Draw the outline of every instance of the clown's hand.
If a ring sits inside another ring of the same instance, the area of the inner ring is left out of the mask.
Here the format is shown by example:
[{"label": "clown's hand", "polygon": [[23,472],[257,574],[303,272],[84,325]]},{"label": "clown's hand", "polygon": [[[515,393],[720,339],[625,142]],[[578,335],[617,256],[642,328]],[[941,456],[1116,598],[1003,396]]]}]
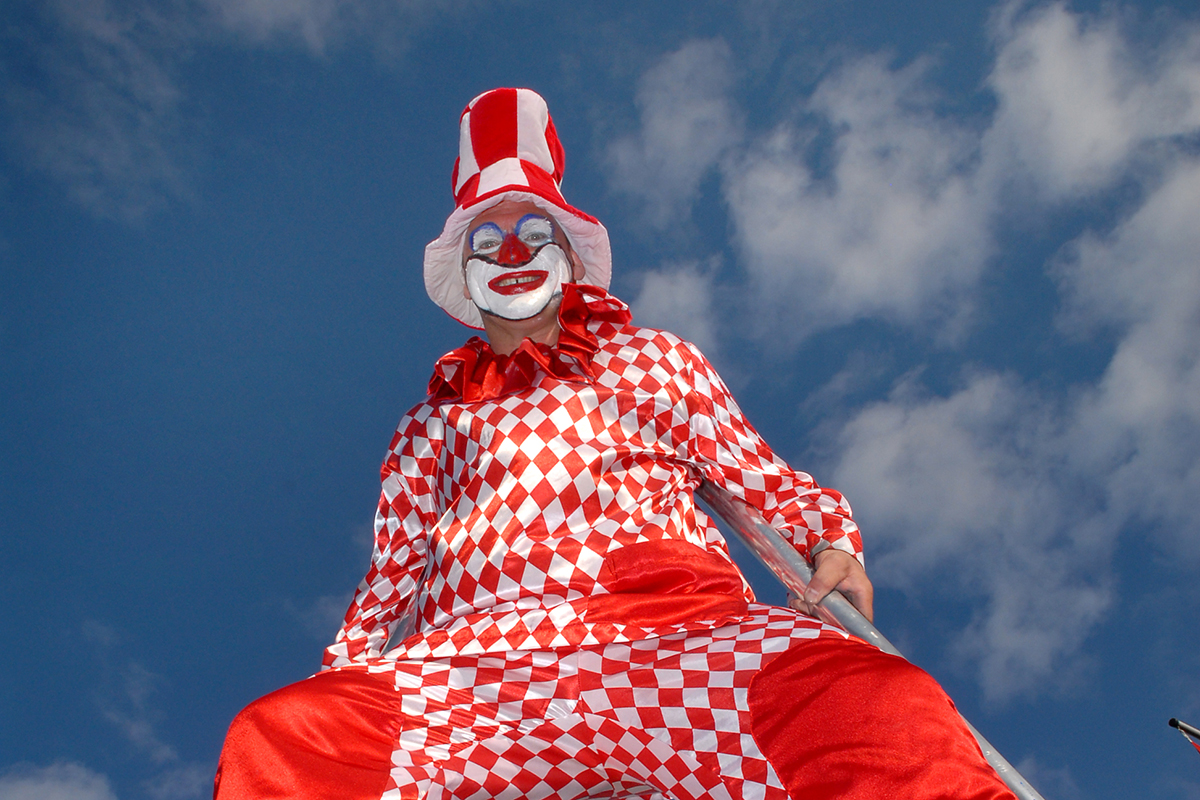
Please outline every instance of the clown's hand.
[{"label": "clown's hand", "polygon": [[854,557],[840,550],[829,548],[817,554],[815,558],[815,572],[802,599],[790,599],[789,603],[793,608],[816,616],[815,607],[831,590],[838,589],[869,621],[873,619],[873,587],[863,567]]}]

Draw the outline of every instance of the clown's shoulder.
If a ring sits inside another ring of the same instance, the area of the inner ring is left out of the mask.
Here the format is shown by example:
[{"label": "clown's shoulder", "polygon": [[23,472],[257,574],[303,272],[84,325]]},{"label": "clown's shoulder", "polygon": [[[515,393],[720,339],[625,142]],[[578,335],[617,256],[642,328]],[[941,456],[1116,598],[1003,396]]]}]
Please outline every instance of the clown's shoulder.
[{"label": "clown's shoulder", "polygon": [[663,356],[670,357],[674,356],[690,361],[699,351],[694,344],[667,330],[641,326],[630,323],[622,327],[610,337],[614,345],[623,348],[632,348],[653,357]]},{"label": "clown's shoulder", "polygon": [[401,475],[410,480],[421,480],[427,478],[432,463],[436,462],[437,456],[444,440],[445,420],[437,413],[437,406],[427,397],[410,408],[401,418],[391,439],[381,470],[381,478],[386,484],[391,476]]},{"label": "clown's shoulder", "polygon": [[628,322],[601,339],[601,352],[609,351],[628,358],[634,363],[646,360],[668,364],[678,371],[690,371],[698,367],[708,370],[713,370],[707,358],[696,344],[668,330],[641,326]]}]

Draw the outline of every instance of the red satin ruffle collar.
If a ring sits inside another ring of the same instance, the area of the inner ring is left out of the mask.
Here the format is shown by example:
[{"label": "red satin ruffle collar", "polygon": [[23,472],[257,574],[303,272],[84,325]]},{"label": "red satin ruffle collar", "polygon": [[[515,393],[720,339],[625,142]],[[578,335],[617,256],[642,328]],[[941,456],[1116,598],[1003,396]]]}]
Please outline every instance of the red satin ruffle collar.
[{"label": "red satin ruffle collar", "polygon": [[473,337],[463,346],[441,357],[436,365],[428,387],[429,398],[436,402],[481,402],[501,397],[534,385],[544,374],[569,382],[588,383],[594,379],[590,364],[599,347],[597,338],[589,327],[592,322],[609,323],[618,327],[628,324],[632,317],[626,305],[597,286],[578,284],[565,284],[558,316],[561,329],[557,345],[553,347],[525,339],[513,354],[496,355],[488,343],[479,337]]}]

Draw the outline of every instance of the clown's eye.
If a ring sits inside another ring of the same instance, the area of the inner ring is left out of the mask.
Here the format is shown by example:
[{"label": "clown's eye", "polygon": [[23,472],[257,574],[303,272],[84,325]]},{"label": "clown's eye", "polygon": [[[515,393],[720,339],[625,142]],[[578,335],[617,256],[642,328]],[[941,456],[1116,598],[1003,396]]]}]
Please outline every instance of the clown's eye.
[{"label": "clown's eye", "polygon": [[550,220],[544,217],[535,215],[527,215],[518,222],[516,233],[523,243],[529,246],[537,247],[553,240],[553,226]]},{"label": "clown's eye", "polygon": [[500,246],[503,240],[503,231],[494,223],[487,222],[481,225],[471,232],[469,238],[469,247],[472,253],[479,254],[486,254],[496,251]]}]

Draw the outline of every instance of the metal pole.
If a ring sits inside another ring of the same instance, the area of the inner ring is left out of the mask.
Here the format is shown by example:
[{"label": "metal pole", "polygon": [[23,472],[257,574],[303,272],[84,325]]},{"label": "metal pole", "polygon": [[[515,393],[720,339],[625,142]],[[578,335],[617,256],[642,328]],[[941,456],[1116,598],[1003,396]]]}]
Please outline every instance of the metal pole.
[{"label": "metal pole", "polygon": [[[802,597],[812,576],[812,568],[777,530],[768,525],[760,513],[713,484],[704,481],[697,493],[715,513],[747,546],[772,573],[798,598]],[[893,655],[904,657],[841,593],[834,590],[816,608],[822,620],[835,625]],[[987,761],[1020,800],[1045,800],[1004,757],[964,718],[965,723],[978,743]]]},{"label": "metal pole", "polygon": [[1169,720],[1169,725],[1185,733],[1198,740],[1200,740],[1200,730],[1192,726],[1177,719],[1173,718]]}]

